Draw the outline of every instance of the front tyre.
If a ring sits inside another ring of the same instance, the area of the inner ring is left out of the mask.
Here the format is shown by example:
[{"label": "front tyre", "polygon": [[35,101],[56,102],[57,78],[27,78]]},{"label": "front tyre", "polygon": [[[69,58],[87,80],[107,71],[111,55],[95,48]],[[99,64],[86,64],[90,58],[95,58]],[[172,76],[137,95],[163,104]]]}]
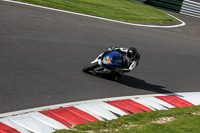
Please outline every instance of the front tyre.
[{"label": "front tyre", "polygon": [[84,72],[88,72],[94,69],[99,66],[98,62],[94,63],[93,63],[83,67],[82,70]]}]

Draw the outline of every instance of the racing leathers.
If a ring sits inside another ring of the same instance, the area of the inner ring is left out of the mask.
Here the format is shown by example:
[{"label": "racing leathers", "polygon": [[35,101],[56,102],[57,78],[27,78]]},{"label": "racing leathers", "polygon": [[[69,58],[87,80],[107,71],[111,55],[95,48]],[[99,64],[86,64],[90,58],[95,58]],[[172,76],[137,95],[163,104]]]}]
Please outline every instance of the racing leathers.
[{"label": "racing leathers", "polygon": [[139,63],[140,55],[137,51],[137,49],[133,47],[129,48],[117,47],[111,47],[106,49],[109,50],[106,52],[117,51],[121,54],[123,58],[122,59],[123,64],[121,69],[122,69],[123,72],[128,72],[132,70],[137,67]]}]

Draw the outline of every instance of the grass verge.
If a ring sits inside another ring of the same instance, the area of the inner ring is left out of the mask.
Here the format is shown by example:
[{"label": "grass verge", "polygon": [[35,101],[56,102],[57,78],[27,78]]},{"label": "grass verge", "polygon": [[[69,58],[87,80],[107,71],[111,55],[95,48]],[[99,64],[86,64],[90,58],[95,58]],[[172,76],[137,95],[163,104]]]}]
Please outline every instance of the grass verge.
[{"label": "grass verge", "polygon": [[200,125],[199,127],[200,119],[200,106],[191,106],[193,107],[183,108],[173,108],[168,110],[154,111],[143,113],[138,113],[136,114],[123,116],[118,119],[105,122],[95,122],[83,125],[78,125],[74,127],[70,130],[59,130],[53,133],[78,133],[82,132],[84,133],[88,132],[93,133],[104,133],[102,132],[111,133],[117,132],[124,133],[135,133],[133,132],[140,133],[167,133],[171,132],[176,133],[199,133],[200,131]]},{"label": "grass verge", "polygon": [[146,5],[127,0],[14,0],[17,1],[28,3],[45,6],[64,10],[82,13],[105,18],[129,22],[140,23],[157,23],[161,24],[178,23],[178,21],[172,17],[166,14],[160,10],[148,5]]}]

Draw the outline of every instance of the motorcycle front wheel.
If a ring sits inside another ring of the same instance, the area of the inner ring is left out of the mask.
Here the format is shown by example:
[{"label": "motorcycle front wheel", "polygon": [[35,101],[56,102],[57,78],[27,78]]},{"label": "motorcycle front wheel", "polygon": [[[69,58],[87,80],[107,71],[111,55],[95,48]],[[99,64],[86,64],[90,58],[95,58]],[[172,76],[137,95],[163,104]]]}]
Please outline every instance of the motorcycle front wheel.
[{"label": "motorcycle front wheel", "polygon": [[97,62],[95,63],[94,63],[84,66],[82,69],[83,72],[88,72],[94,69],[99,66],[98,62]]}]

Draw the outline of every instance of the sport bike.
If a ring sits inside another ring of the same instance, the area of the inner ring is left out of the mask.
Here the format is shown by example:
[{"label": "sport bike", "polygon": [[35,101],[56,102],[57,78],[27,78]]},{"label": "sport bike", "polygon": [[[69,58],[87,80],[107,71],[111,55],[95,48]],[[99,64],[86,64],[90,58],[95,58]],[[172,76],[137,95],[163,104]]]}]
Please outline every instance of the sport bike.
[{"label": "sport bike", "polygon": [[121,77],[124,73],[128,72],[135,68],[137,63],[134,59],[135,58],[129,58],[125,55],[122,54],[116,50],[110,52],[108,51],[102,53],[93,61],[88,65],[87,65],[82,68],[83,72],[89,73],[90,72],[93,74],[99,75],[108,76],[112,78],[112,80],[119,81]]}]

